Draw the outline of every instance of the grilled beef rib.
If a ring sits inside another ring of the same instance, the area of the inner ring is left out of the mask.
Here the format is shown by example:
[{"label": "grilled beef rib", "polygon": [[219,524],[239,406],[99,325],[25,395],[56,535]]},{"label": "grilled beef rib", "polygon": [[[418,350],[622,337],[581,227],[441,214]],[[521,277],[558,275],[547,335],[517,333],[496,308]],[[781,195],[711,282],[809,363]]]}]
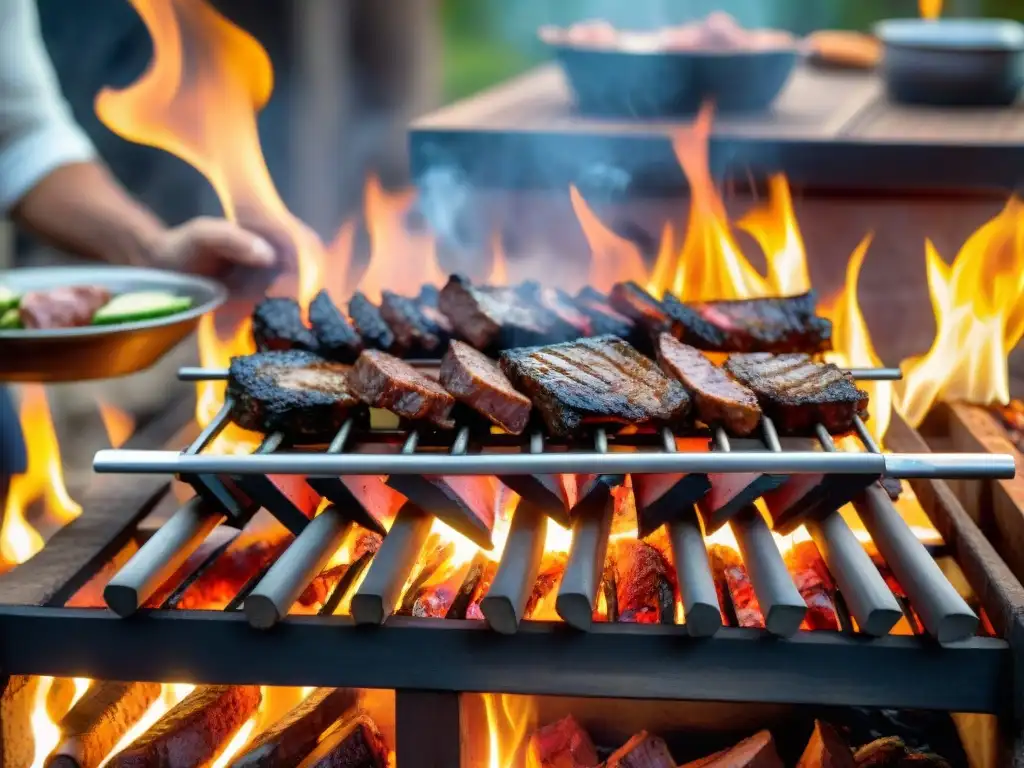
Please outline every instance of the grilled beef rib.
[{"label": "grilled beef rib", "polygon": [[449,415],[456,400],[435,381],[423,375],[407,363],[393,356],[378,350],[366,350],[358,358],[349,375],[349,386],[352,392],[368,405],[389,410],[399,416],[414,420],[425,420],[443,428],[451,428],[455,425]]},{"label": "grilled beef rib", "polygon": [[441,363],[440,372],[440,382],[448,392],[506,431],[515,434],[521,434],[526,427],[532,407],[530,400],[515,389],[493,360],[466,344],[453,340]]}]

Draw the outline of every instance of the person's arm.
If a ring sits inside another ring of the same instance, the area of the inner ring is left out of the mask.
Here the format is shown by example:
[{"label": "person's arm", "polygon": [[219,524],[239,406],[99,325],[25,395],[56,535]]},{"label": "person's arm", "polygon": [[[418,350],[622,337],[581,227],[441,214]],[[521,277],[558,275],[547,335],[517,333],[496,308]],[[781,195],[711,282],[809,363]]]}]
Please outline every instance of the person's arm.
[{"label": "person's arm", "polygon": [[235,262],[257,267],[269,266],[275,258],[271,247],[262,239],[223,220],[200,219],[170,230],[151,212],[132,198],[98,159],[89,139],[73,119],[42,41],[35,0],[0,0],[0,213],[9,213],[15,222],[52,245],[84,257],[121,264],[146,265],[215,272],[220,262]]}]

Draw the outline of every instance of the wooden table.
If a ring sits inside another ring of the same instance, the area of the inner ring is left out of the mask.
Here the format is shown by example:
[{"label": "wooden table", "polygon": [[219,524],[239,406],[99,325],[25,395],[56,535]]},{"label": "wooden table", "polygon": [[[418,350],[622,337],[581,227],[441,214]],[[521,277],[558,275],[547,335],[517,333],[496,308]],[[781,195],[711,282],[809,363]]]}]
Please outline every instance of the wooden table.
[{"label": "wooden table", "polygon": [[[972,109],[909,108],[887,102],[881,81],[873,74],[823,71],[805,67],[797,70],[769,113],[753,116],[716,116],[711,146],[711,166],[716,176],[755,177],[783,170],[794,184],[817,189],[915,191],[919,190],[994,191],[1015,187],[1024,177],[1024,108]],[[443,163],[458,169],[477,185],[500,187],[556,187],[619,178],[632,194],[641,191],[678,191],[686,185],[672,153],[669,137],[681,122],[604,120],[575,115],[571,95],[558,67],[552,63],[424,117],[412,124],[410,141],[414,176],[419,179],[427,169]]]}]

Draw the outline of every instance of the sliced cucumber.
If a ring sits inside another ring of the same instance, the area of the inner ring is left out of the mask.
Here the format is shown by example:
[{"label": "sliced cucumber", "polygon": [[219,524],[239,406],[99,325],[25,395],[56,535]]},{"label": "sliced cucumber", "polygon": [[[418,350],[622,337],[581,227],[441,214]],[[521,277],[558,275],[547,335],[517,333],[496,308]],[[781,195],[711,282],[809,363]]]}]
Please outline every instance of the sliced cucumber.
[{"label": "sliced cucumber", "polygon": [[0,330],[11,330],[22,328],[19,311],[16,307],[12,307],[0,312]]},{"label": "sliced cucumber", "polygon": [[20,300],[20,295],[10,289],[0,285],[0,313],[6,312],[8,310],[18,307]]},{"label": "sliced cucumber", "polygon": [[128,293],[117,296],[97,311],[93,318],[93,324],[100,325],[116,324],[158,318],[182,312],[192,307],[192,299],[164,292],[153,291]]}]

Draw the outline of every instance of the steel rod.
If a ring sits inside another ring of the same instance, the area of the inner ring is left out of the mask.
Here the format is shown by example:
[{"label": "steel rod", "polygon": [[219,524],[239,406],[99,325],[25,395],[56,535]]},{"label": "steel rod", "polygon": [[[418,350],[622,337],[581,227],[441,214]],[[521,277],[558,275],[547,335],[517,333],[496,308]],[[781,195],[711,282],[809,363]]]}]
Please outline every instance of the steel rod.
[{"label": "steel rod", "polygon": [[480,607],[491,628],[502,634],[511,634],[517,631],[538,576],[544,551],[548,521],[541,508],[537,505],[521,500],[513,516],[500,564],[485,597],[481,600]]},{"label": "steel rod", "polygon": [[903,589],[928,632],[940,642],[947,643],[965,639],[976,634],[979,619],[945,576],[937,564],[903,519],[885,490],[875,483],[854,501],[855,508],[880,553]]},{"label": "steel rod", "polygon": [[649,473],[756,473],[783,475],[824,473],[889,475],[898,478],[949,479],[1008,479],[1015,476],[1014,457],[1002,454],[882,454],[841,452],[834,454],[805,451],[776,454],[768,452],[654,453],[614,453],[474,454],[459,456],[432,454],[346,454],[336,455],[287,452],[268,455],[184,455],[171,451],[118,450],[108,449],[96,453],[92,467],[99,473],[154,474],[249,474],[338,475],[423,474],[456,475],[530,474],[598,473],[603,474]]},{"label": "steel rod", "polygon": [[691,513],[666,525],[671,544],[683,610],[684,623],[691,637],[708,637],[714,635],[722,625],[721,614],[716,589],[700,524],[696,511],[691,508]]},{"label": "steel rod", "polygon": [[789,637],[797,632],[807,613],[807,604],[798,590],[768,527],[758,510],[752,505],[734,517],[731,522],[739,547],[743,562],[747,570],[765,621],[767,631],[778,636]]},{"label": "steel rod", "polygon": [[401,596],[401,592],[422,553],[431,529],[432,517],[408,502],[399,511],[388,533],[373,560],[363,582],[351,599],[351,615],[356,623],[380,625],[393,611]]},{"label": "steel rod", "polygon": [[[499,481],[519,495],[522,499],[530,501],[544,509],[545,513],[564,527],[571,527],[571,519],[568,508],[568,500],[562,487],[562,478],[556,475],[543,476],[517,475],[498,475]],[[528,453],[536,455],[543,454],[545,449],[544,435],[542,431],[537,430],[530,433],[528,448]]]},{"label": "steel rod", "polygon": [[232,397],[226,397],[220,409],[184,452],[188,454],[199,454],[227,425],[234,407],[234,401]]},{"label": "steel rod", "polygon": [[215,510],[201,498],[195,497],[176,511],[129,560],[108,583],[104,590],[104,599],[109,608],[120,617],[127,617],[135,613],[202,543],[214,528],[225,520],[225,515]]},{"label": "steel rod", "polygon": [[[180,367],[177,376],[179,380],[189,382],[226,380],[228,376],[228,369],[196,367]],[[880,367],[876,368],[852,368],[846,369],[853,378],[863,381],[885,381],[900,380],[902,376],[901,369],[892,367]],[[414,359],[405,361],[416,367],[423,367],[430,368],[439,366],[441,361],[437,360]]]},{"label": "steel rod", "polygon": [[303,591],[323,569],[340,546],[352,525],[337,507],[330,505],[313,519],[278,558],[271,568],[244,601],[243,608],[250,625],[258,629],[269,629],[286,616]]},{"label": "steel rod", "polygon": [[572,528],[572,543],[556,600],[556,611],[565,622],[578,629],[589,630],[592,624],[594,609],[603,571],[614,509],[614,499],[610,495],[600,508],[593,508],[577,517]]}]

